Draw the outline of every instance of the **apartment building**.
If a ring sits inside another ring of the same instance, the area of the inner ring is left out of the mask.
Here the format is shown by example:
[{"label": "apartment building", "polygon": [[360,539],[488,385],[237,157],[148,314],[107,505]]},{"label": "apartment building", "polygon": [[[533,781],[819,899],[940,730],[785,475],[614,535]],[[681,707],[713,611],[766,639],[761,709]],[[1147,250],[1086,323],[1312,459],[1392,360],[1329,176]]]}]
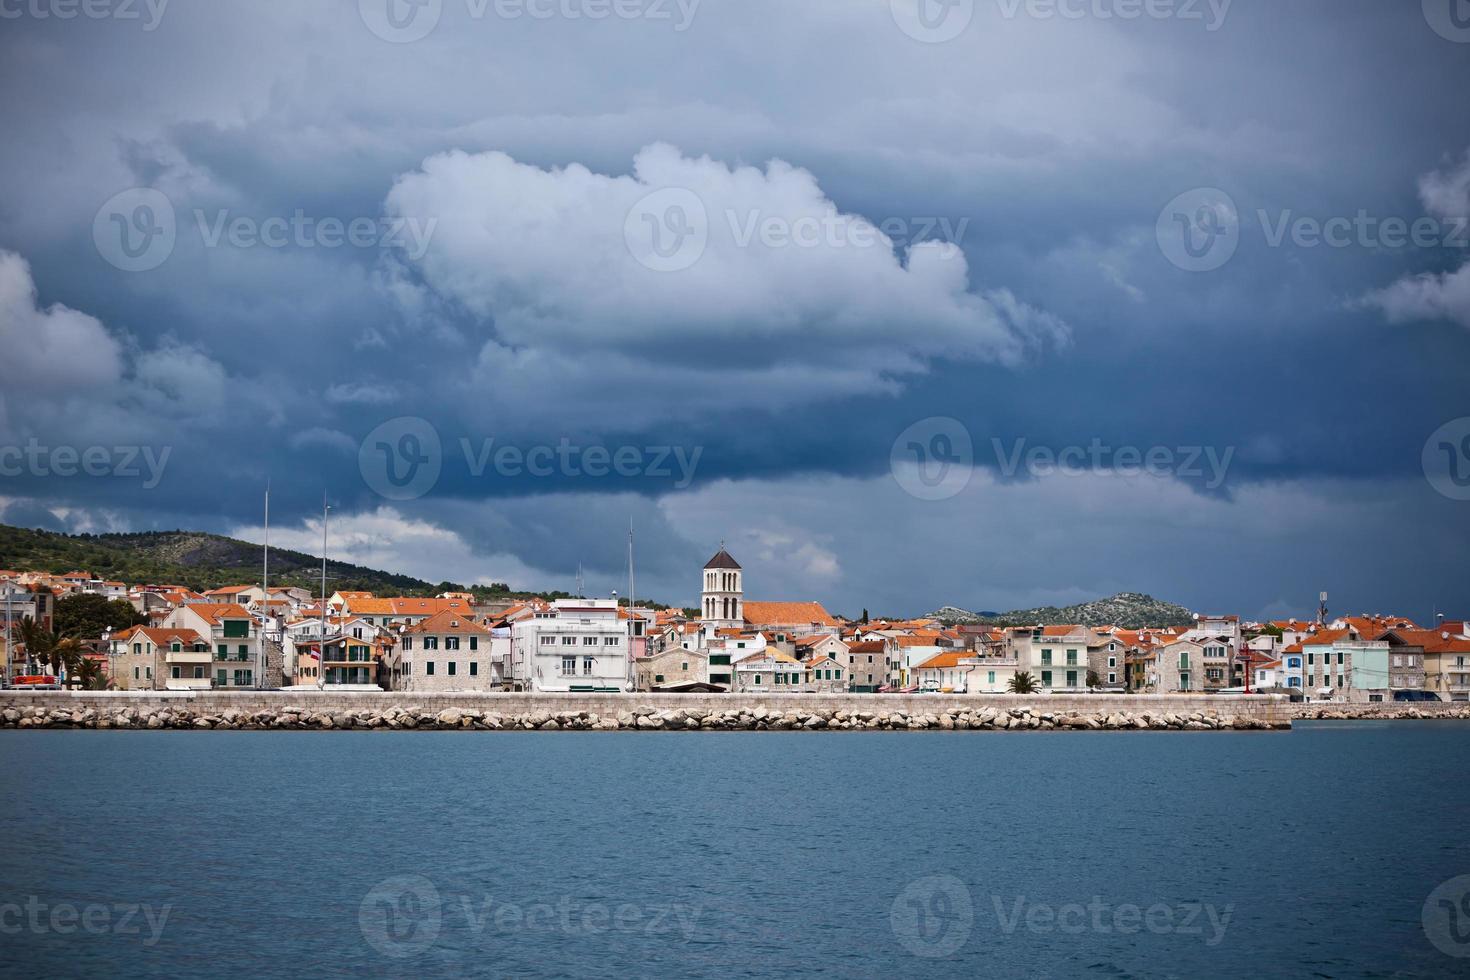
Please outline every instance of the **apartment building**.
[{"label": "apartment building", "polygon": [[805,665],[792,656],[773,649],[769,649],[737,661],[733,666],[733,690],[740,693],[801,693],[808,690],[808,678]]},{"label": "apartment building", "polygon": [[550,607],[514,624],[511,628],[511,679],[517,689],[531,691],[628,691],[634,684],[627,637],[627,621],[620,618],[615,600],[564,599],[553,602]]},{"label": "apartment building", "polygon": [[507,664],[502,656],[498,656],[493,631],[458,610],[444,610],[403,630],[396,640],[396,659],[391,661],[387,672],[395,689],[418,692],[480,691],[505,689]]},{"label": "apartment building", "polygon": [[850,690],[856,693],[874,693],[887,684],[889,664],[891,654],[886,640],[871,640],[853,641],[848,644],[848,654],[850,679]]},{"label": "apartment building", "polygon": [[[255,688],[260,680],[265,687],[279,687],[282,681],[280,647],[264,643],[257,621],[244,607],[234,603],[188,603],[176,607],[165,620],[166,627],[192,630],[207,640],[213,653],[210,672],[213,688]],[[256,676],[264,670],[264,676]]]},{"label": "apartment building", "polygon": [[213,657],[208,640],[193,629],[134,626],[108,638],[108,675],[115,688],[121,690],[208,690],[212,687],[211,668]]}]

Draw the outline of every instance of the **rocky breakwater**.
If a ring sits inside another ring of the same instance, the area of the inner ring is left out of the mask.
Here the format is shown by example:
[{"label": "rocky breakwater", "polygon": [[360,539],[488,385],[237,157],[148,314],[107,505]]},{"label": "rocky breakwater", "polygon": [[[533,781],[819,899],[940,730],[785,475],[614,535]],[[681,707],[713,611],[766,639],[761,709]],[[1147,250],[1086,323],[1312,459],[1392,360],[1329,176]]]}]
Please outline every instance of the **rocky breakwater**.
[{"label": "rocky breakwater", "polygon": [[6,707],[0,713],[0,727],[28,729],[68,728],[170,730],[338,730],[653,731],[1178,731],[1261,730],[1289,727],[1289,723],[1272,723],[1245,716],[1223,717],[1206,710],[1141,712],[1118,711],[1060,712],[1037,706],[925,712],[801,709],[735,706],[723,709],[638,707],[604,715],[589,711],[555,710],[508,713],[453,707],[435,711],[393,706],[382,709],[326,709],[304,705],[248,711],[230,709],[217,712],[183,706],[106,708],[35,705]]},{"label": "rocky breakwater", "polygon": [[1290,708],[1291,716],[1299,720],[1397,720],[1470,719],[1470,702],[1383,702],[1362,704],[1341,704],[1323,703],[1293,704]]}]

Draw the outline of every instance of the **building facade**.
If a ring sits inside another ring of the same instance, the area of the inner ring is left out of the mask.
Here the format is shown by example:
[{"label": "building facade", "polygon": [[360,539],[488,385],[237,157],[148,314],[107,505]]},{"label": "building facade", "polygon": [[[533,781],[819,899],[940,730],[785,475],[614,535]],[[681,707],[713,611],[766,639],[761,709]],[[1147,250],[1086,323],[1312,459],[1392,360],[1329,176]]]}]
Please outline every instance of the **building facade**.
[{"label": "building facade", "polygon": [[627,691],[633,688],[632,664],[629,657],[626,620],[619,618],[616,600],[565,599],[556,601],[547,609],[512,625],[511,678],[516,689],[530,691]]}]

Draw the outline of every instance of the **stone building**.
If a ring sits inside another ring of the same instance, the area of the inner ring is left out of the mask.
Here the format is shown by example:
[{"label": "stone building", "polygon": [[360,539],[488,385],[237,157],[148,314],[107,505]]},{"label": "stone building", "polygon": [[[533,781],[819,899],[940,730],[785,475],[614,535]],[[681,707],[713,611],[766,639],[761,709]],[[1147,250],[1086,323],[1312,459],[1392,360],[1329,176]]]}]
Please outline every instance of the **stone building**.
[{"label": "stone building", "polygon": [[480,691],[498,690],[504,686],[506,665],[496,654],[492,631],[458,609],[446,609],[405,628],[400,634],[386,672],[391,686],[398,690],[418,692]]}]

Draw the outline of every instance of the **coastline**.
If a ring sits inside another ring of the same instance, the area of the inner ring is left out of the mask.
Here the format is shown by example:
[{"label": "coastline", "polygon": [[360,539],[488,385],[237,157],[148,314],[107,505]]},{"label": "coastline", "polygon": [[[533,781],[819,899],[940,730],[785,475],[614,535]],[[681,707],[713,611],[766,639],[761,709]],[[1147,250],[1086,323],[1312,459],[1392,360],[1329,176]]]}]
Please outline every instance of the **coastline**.
[{"label": "coastline", "polygon": [[1278,696],[1219,697],[1172,695],[844,695],[840,694],[740,695],[456,693],[428,694],[305,691],[299,692],[0,692],[0,728],[47,728],[193,730],[414,730],[418,729],[656,731],[1048,731],[1163,731],[1288,730],[1292,721],[1288,703]]},{"label": "coastline", "polygon": [[1290,730],[1294,721],[1470,720],[1470,703],[1399,702],[1358,704],[1291,703],[1278,696],[1100,695],[747,695],[593,694],[326,692],[308,690],[271,692],[0,692],[0,728],[23,729],[281,730],[678,731],[1048,731],[1157,731]]}]

